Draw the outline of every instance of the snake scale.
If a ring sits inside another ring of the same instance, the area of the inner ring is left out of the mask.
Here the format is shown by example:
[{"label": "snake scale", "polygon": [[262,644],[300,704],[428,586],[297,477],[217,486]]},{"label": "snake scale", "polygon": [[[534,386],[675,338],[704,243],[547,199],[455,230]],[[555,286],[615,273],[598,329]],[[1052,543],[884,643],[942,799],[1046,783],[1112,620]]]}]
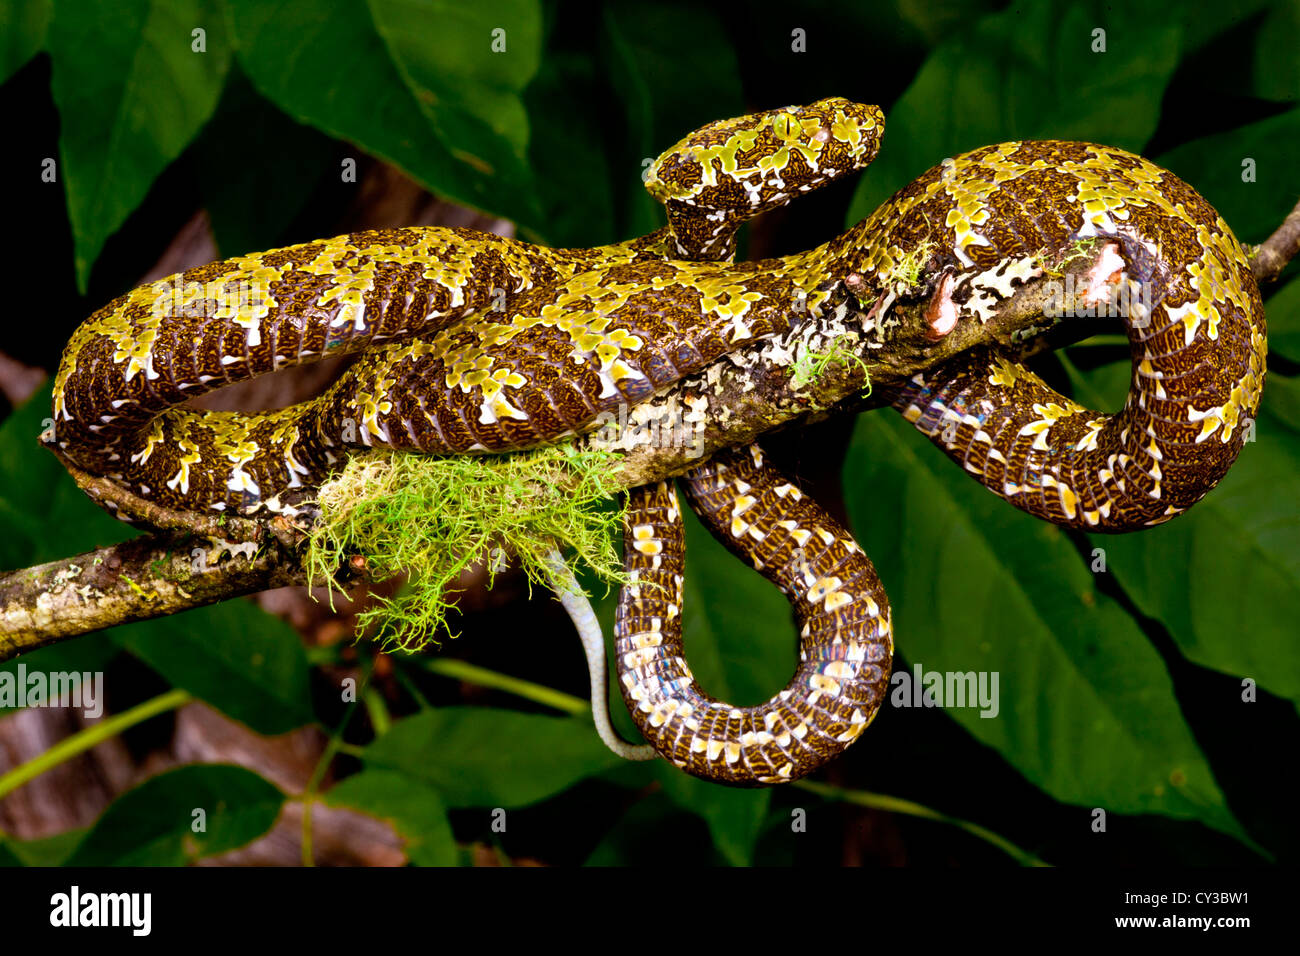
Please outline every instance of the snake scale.
[{"label": "snake scale", "polygon": [[[42,438],[69,466],[107,478],[138,497],[179,510],[285,511],[337,470],[351,449],[378,446],[440,455],[520,449],[593,428],[603,412],[640,402],[735,350],[836,310],[887,333],[899,266],[911,258],[921,263],[910,292],[926,299],[930,336],[937,341],[962,323],[985,322],[1016,287],[1086,246],[1094,257],[1083,300],[1130,292],[1123,313],[1132,359],[1131,391],[1117,415],[1090,411],[1056,392],[1032,372],[994,349],[973,349],[910,380],[889,395],[895,408],[989,490],[1017,507],[1060,525],[1117,533],[1166,522],[1213,489],[1238,454],[1263,386],[1266,341],[1262,305],[1246,254],[1212,206],[1171,173],[1118,148],[1064,141],[1003,142],[946,160],[905,187],[859,224],[815,249],[775,259],[732,263],[739,224],[871,162],[885,125],[879,109],[836,98],[709,124],[664,152],[649,169],[646,186],[667,210],[669,225],[645,237],[591,249],[551,249],[469,230],[431,227],[370,231],[217,262],[138,288],[106,305],[75,330],[55,380],[53,429]],[[781,588],[793,602],[800,627],[800,663],[789,685],[764,705],[735,709],[698,689],[683,654],[681,628],[684,539],[677,495],[667,482],[630,491],[625,531],[626,585],[620,597],[615,636],[620,687],[639,728],[657,752],[694,776],[743,786],[803,777],[843,751],[873,719],[885,695],[892,653],[891,612],[879,579],[854,538],[751,448],[722,452],[684,477],[689,503],[713,533]],[[259,414],[198,411],[183,404],[193,396],[285,366],[357,350],[364,354],[316,400]]]}]

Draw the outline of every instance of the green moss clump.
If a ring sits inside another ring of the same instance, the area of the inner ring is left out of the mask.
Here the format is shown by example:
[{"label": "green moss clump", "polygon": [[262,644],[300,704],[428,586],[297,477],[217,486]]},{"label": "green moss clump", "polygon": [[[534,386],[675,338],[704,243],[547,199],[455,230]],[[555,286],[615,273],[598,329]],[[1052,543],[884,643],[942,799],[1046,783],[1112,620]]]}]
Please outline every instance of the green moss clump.
[{"label": "green moss clump", "polygon": [[790,387],[798,391],[813,383],[823,375],[827,367],[833,362],[840,365],[856,364],[868,378],[864,393],[870,396],[872,387],[867,363],[856,353],[838,344],[833,344],[830,349],[823,351],[803,351],[792,365],[793,370],[790,381]]},{"label": "green moss clump", "polygon": [[891,269],[888,283],[894,287],[901,293],[918,285],[923,267],[927,263],[934,248],[934,244],[928,239],[923,241],[909,253],[905,254]]},{"label": "green moss clump", "polygon": [[519,560],[532,582],[550,586],[553,580],[545,559],[551,551],[568,549],[603,581],[622,583],[622,564],[615,546],[623,512],[610,501],[618,489],[616,453],[574,450],[571,446],[554,446],[534,451],[496,456],[456,456],[440,458],[380,450],[353,456],[339,476],[322,486],[318,501],[322,514],[309,540],[306,565],[312,583],[325,585],[350,556],[363,556],[374,581],[408,573],[407,585],[395,598],[382,598],[360,615],[359,626],[379,635],[385,646],[418,651],[444,631],[455,583],[466,567],[486,561],[490,583],[509,553]]}]

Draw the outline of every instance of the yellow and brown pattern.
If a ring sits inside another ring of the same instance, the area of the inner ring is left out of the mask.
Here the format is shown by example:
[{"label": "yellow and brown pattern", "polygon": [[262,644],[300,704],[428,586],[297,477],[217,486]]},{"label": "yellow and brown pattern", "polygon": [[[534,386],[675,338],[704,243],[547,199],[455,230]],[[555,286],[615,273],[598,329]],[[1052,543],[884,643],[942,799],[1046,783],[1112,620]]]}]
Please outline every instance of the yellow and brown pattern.
[{"label": "yellow and brown pattern", "polygon": [[[113,479],[138,496],[181,510],[274,510],[283,492],[323,482],[354,447],[385,446],[439,454],[510,449],[546,441],[592,424],[598,414],[623,402],[635,402],[752,339],[788,329],[790,305],[806,287],[812,308],[831,296],[815,259],[732,265],[670,261],[716,203],[725,213],[725,241],[711,241],[712,253],[730,255],[739,223],[872,160],[884,125],[879,109],[836,98],[710,124],[659,158],[646,177],[655,194],[691,213],[674,214],[683,234],[666,227],[646,237],[592,249],[552,249],[470,230],[432,227],[365,232],[217,262],[136,289],[95,312],[73,335],[56,376],[53,428],[44,439],[62,458],[88,472]],[[253,415],[179,408],[190,397],[282,367],[358,350],[367,353],[326,395],[279,412]]]},{"label": "yellow and brown pattern", "polygon": [[[381,446],[441,454],[519,449],[597,426],[602,412],[640,401],[753,341],[787,332],[803,316],[846,310],[881,332],[898,297],[928,298],[932,340],[964,323],[985,322],[1021,282],[1050,274],[1086,247],[1095,260],[1079,302],[1119,303],[1134,360],[1126,407],[1114,416],[1090,411],[1055,392],[1025,367],[992,350],[971,351],[897,389],[893,404],[980,482],[1014,505],[1059,524],[1117,532],[1159,523],[1185,510],[1219,481],[1246,441],[1263,386],[1266,334],[1260,298],[1245,253],[1213,208],[1172,173],[1116,148],[1058,141],[1002,143],[944,161],[903,189],[857,226],[814,250],[760,262],[730,263],[739,223],[871,162],[885,124],[878,108],[832,99],[710,124],[664,153],[650,168],[646,185],[668,210],[669,226],[643,238],[598,248],[555,250],[466,230],[425,227],[360,233],[211,264],[132,291],[94,314],[72,337],[56,379],[53,428],[44,439],[66,461],[176,510],[276,510],[287,492],[308,496],[355,448]],[[640,727],[664,756],[697,775],[735,784],[775,783],[810,773],[853,741],[877,711],[888,677],[892,644],[887,604],[870,564],[846,532],[763,462],[757,448],[723,456],[687,475],[692,504],[721,537],[792,595],[803,626],[800,668],[788,689],[758,708],[730,708],[701,694],[680,654],[681,530],[675,495],[667,484],[632,492],[625,558],[638,579],[621,596],[618,639],[621,683]],[[281,367],[357,350],[364,355],[328,392],[312,402],[262,414],[202,412],[181,406],[189,397]]]},{"label": "yellow and brown pattern", "polygon": [[676,495],[668,482],[632,490],[625,525],[625,568],[631,580],[620,595],[615,631],[617,672],[622,693],[640,731],[662,756],[692,775],[732,785],[778,784],[803,777],[835,757],[857,739],[877,713],[887,691],[893,651],[889,605],[870,561],[848,532],[770,466],[766,466],[756,445],[744,451],[723,453],[691,473],[686,480],[691,505],[717,537],[778,586],[792,600],[800,633],[800,660],[790,684],[763,705],[738,708],[712,698],[697,685],[685,658],[682,637],[684,531]]},{"label": "yellow and brown pattern", "polygon": [[1160,523],[1185,510],[1214,487],[1237,457],[1258,408],[1265,373],[1266,333],[1261,299],[1245,251],[1209,203],[1173,174],[1120,149],[1083,143],[1025,142],[983,148],[927,172],[851,232],[898,237],[898,248],[847,243],[867,250],[862,269],[877,269],[915,242],[932,242],[936,251],[926,271],[949,280],[957,321],[983,320],[971,288],[1009,263],[1033,261],[1041,271],[1084,241],[1100,252],[1093,288],[1084,291],[1124,322],[1133,362],[1131,389],[1123,409],[1114,416],[1086,409],[1051,389],[1032,372],[987,349],[974,352],[914,379],[895,396],[894,406],[986,487],[1020,509],[1065,526],[1118,533]]}]

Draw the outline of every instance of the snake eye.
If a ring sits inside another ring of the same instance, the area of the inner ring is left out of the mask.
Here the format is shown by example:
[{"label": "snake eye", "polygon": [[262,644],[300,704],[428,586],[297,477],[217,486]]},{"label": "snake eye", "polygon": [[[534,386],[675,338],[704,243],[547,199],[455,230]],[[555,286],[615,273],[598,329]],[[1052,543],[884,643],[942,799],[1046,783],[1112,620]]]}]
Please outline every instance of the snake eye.
[{"label": "snake eye", "polygon": [[791,113],[787,111],[779,114],[773,119],[773,132],[779,139],[789,140],[795,137],[800,127],[798,118]]}]

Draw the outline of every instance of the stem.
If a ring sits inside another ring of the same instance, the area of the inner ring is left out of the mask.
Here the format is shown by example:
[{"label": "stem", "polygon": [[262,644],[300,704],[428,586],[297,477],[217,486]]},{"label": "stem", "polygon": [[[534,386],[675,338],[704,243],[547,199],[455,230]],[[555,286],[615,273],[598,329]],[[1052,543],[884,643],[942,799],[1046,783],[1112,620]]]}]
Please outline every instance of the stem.
[{"label": "stem", "polygon": [[1015,859],[1023,866],[1051,866],[1032,854],[1019,848],[1008,840],[977,824],[946,815],[923,805],[904,799],[865,791],[842,788],[813,781],[803,780],[794,782],[791,786],[830,799],[842,801],[860,806],[927,819],[955,826],[996,847]]},{"label": "stem", "polygon": [[127,711],[104,719],[62,740],[40,755],[14,768],[0,777],[0,798],[45,772],[131,727],[159,714],[178,708],[192,701],[193,697],[186,690],[175,689],[146,701]]},{"label": "stem", "polygon": [[[1075,344],[1074,348],[1081,348],[1105,346],[1110,347],[1129,345],[1127,336],[1120,334],[1098,334]],[[1064,349],[1055,353],[1059,356],[1064,354]]]},{"label": "stem", "polygon": [[382,696],[374,687],[368,687],[362,697],[376,738],[382,736],[391,728],[391,719]]},{"label": "stem", "polygon": [[314,867],[314,858],[312,840],[312,813],[318,789],[336,754],[345,746],[342,737],[360,701],[364,698],[373,669],[373,658],[366,657],[362,664],[362,676],[358,685],[356,698],[351,702],[329,740],[301,797],[303,806],[301,851],[303,866]]},{"label": "stem", "polygon": [[548,687],[457,660],[440,658],[420,661],[419,666],[431,673],[450,678],[461,680],[486,688],[500,690],[572,715],[581,715],[590,713],[590,702]]},{"label": "stem", "polygon": [[403,661],[398,660],[394,669],[393,674],[401,686],[415,701],[422,712],[431,709],[431,705],[427,699],[407,672]]}]

